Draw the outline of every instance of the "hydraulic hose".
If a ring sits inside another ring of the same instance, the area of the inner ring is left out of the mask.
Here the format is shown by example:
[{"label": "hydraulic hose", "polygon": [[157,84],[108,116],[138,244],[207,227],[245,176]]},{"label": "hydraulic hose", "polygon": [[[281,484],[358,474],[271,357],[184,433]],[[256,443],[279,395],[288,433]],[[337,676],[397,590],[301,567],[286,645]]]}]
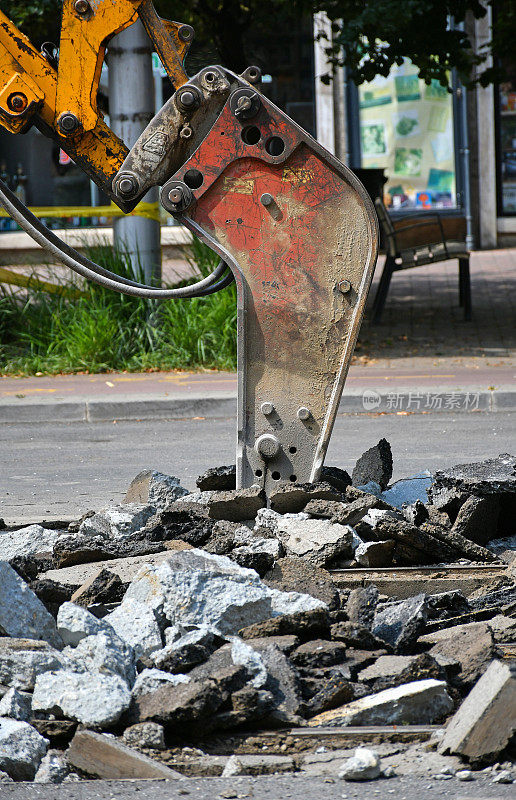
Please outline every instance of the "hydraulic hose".
[{"label": "hydraulic hose", "polygon": [[222,260],[210,275],[188,286],[172,289],[157,288],[136,282],[113,273],[90,260],[61,240],[36,217],[24,205],[0,178],[0,201],[6,210],[22,229],[42,247],[76,273],[102,286],[127,295],[150,299],[165,299],[178,298],[187,299],[206,296],[226,287],[233,281],[233,274],[223,276],[228,266]]}]

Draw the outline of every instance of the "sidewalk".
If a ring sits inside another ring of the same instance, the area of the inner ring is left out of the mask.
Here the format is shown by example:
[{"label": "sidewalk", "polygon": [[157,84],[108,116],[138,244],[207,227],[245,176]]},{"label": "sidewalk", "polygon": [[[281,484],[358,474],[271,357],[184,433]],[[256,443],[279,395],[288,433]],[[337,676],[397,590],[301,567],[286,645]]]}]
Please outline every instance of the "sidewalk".
[{"label": "sidewalk", "polygon": [[[382,324],[374,328],[366,317],[346,384],[340,409],[340,413],[448,413],[516,410],[516,249],[473,253],[471,270],[474,317],[471,323],[464,322],[457,301],[457,262],[450,262],[394,274]],[[236,375],[229,373],[190,373],[186,372],[88,375],[23,378],[0,378],[0,422],[103,421],[130,419],[171,419],[198,417],[226,417],[235,415]],[[375,274],[375,285],[381,273],[381,262]],[[374,298],[374,284],[369,303]]]}]

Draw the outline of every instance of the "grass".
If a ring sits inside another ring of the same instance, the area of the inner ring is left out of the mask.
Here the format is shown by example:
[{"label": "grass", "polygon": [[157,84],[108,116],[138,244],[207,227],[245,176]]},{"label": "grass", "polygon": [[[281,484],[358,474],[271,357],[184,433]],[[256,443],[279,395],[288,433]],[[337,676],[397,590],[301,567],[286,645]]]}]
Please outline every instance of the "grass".
[{"label": "grass", "polygon": [[[78,288],[75,280],[63,283],[63,293],[51,295],[33,287],[21,293],[4,286],[0,287],[0,375],[21,375],[123,371],[149,371],[183,369],[215,369],[234,370],[236,366],[236,295],[234,285],[209,297],[187,300],[151,301],[125,296],[89,283],[84,286],[84,296],[72,299],[66,290]],[[101,265],[121,275],[129,276],[128,259],[101,248],[95,248],[87,255]],[[207,275],[217,265],[218,257],[202,244],[195,242],[191,251],[191,259],[202,274]]]}]

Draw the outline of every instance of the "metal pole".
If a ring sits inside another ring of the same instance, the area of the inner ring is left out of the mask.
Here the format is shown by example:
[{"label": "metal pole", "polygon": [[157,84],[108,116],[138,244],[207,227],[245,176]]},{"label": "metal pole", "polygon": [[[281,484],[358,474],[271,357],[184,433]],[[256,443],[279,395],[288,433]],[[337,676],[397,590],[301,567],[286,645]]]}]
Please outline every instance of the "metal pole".
[{"label": "metal pole", "polygon": [[[108,52],[109,80],[110,126],[128,147],[132,147],[155,113],[155,94],[150,41],[139,18],[135,23],[112,39]],[[135,274],[142,270],[145,283],[161,281],[160,222],[139,217],[126,217],[114,220],[114,245],[116,249],[128,254]],[[158,202],[158,189],[155,188],[143,198],[143,202]]]}]

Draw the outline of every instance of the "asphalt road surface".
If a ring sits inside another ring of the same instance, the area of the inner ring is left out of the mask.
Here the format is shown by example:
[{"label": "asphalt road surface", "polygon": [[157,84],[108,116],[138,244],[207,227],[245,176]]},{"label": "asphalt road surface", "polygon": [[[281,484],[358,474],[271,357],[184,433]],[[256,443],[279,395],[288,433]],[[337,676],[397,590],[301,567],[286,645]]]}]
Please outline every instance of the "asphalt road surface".
[{"label": "asphalt road surface", "polygon": [[[98,509],[121,498],[133,477],[143,468],[152,468],[178,476],[187,488],[193,489],[198,475],[211,466],[234,463],[235,423],[234,418],[202,419],[150,421],[0,425],[1,477],[0,515],[9,525],[39,520],[76,518],[89,509]],[[499,413],[384,415],[341,415],[337,419],[326,462],[350,470],[362,452],[384,437],[391,442],[394,458],[394,478],[413,475],[425,469],[432,471],[459,463],[493,457],[502,452],[516,452],[516,412]]]},{"label": "asphalt road surface", "polygon": [[514,785],[493,784],[490,778],[482,775],[473,782],[461,783],[456,778],[446,781],[436,781],[431,778],[408,776],[360,784],[348,783],[338,779],[309,778],[297,775],[250,778],[188,778],[175,782],[147,780],[143,781],[93,781],[65,784],[60,786],[27,784],[0,784],[0,797],[4,800],[181,800],[190,796],[193,800],[225,800],[230,798],[260,800],[352,800],[385,800],[392,797],[397,800],[508,800],[514,797]]}]

